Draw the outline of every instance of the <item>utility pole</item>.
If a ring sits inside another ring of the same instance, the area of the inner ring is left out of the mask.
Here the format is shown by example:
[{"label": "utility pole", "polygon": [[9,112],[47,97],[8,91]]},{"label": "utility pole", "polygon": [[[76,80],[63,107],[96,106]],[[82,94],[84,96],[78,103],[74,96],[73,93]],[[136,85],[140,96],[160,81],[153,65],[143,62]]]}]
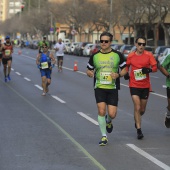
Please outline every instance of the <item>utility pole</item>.
[{"label": "utility pole", "polygon": [[[72,3],[73,11],[75,11],[76,4],[75,0],[73,0],[73,5]],[[75,32],[74,33],[74,35],[72,32],[72,41],[75,42]],[[72,31],[74,31],[75,31],[75,27],[74,21],[72,24]]]},{"label": "utility pole", "polygon": [[54,32],[53,23],[53,19],[52,12],[50,12],[51,23],[50,34],[50,39],[52,43],[53,41],[53,30]]},{"label": "utility pole", "polygon": [[30,0],[28,2],[28,12],[30,15]]},{"label": "utility pole", "polygon": [[41,0],[38,0],[38,12],[40,13],[41,4]]},{"label": "utility pole", "polygon": [[110,15],[109,28],[109,32],[112,33],[113,33],[113,29],[112,16],[113,6],[113,2],[114,1],[110,0]]},{"label": "utility pole", "polygon": [[16,1],[14,0],[14,16],[16,13],[16,3],[15,5]]}]

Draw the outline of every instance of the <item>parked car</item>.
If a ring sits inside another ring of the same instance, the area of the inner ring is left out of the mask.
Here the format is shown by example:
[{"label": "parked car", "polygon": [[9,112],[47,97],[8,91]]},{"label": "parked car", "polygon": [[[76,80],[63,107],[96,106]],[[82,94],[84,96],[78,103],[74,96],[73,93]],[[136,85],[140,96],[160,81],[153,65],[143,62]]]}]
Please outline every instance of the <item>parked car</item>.
[{"label": "parked car", "polygon": [[[145,46],[145,50],[150,52],[153,53],[153,47],[149,46]],[[136,50],[136,46],[133,46],[130,52],[132,52]]]},{"label": "parked car", "polygon": [[93,45],[94,44],[86,44],[86,45],[83,50],[83,56],[90,56],[90,52],[91,48]]},{"label": "parked car", "polygon": [[112,48],[115,50],[120,51],[121,46],[125,45],[123,44],[115,44]]},{"label": "parked car", "polygon": [[35,41],[31,41],[29,45],[29,48],[34,49],[38,49],[38,41],[34,40]]},{"label": "parked car", "polygon": [[170,55],[170,48],[166,48],[161,55],[158,56],[158,63],[161,64],[165,58],[169,55]]},{"label": "parked car", "polygon": [[90,44],[90,42],[80,42],[75,48],[73,54],[78,56],[82,56],[83,54],[83,50],[86,44]]},{"label": "parked car", "polygon": [[169,46],[159,46],[155,49],[154,56],[155,58],[158,62],[158,58],[163,52],[166,48],[170,48]]},{"label": "parked car", "polygon": [[123,45],[122,47],[121,45],[120,51],[124,56],[125,61],[126,60],[129,53],[130,53],[131,49],[133,46],[134,45]]},{"label": "parked car", "polygon": [[65,48],[64,53],[67,54],[69,50],[71,43],[65,43]]},{"label": "parked car", "polygon": [[98,44],[93,44],[93,46],[92,46],[90,51],[90,55],[92,55],[101,49],[100,45]]},{"label": "parked car", "polygon": [[113,50],[113,47],[117,44],[112,44],[110,45]]},{"label": "parked car", "polygon": [[72,42],[68,50],[68,54],[73,54],[75,47],[75,46],[79,44],[79,42]]}]

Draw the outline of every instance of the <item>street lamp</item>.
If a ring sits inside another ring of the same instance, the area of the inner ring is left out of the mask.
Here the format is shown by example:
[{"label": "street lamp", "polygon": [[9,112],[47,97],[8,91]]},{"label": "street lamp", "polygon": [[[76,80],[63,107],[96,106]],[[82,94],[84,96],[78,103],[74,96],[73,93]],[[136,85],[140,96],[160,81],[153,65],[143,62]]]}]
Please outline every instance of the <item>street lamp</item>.
[{"label": "street lamp", "polygon": [[113,25],[112,20],[112,16],[113,6],[113,2],[114,1],[110,0],[110,17],[109,28],[109,32],[112,33]]},{"label": "street lamp", "polygon": [[50,12],[50,13],[51,27],[50,25],[51,29],[50,27],[50,36],[51,34],[50,39],[52,43],[53,40],[53,34],[54,30],[53,25],[53,21],[52,12]]},{"label": "street lamp", "polygon": [[40,13],[41,4],[41,0],[38,0],[38,12]]}]

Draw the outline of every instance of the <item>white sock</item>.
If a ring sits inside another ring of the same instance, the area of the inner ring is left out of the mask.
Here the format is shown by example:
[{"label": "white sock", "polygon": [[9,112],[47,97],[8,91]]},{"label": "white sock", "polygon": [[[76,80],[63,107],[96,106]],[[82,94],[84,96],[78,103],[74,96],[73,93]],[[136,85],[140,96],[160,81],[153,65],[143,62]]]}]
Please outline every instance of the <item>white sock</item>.
[{"label": "white sock", "polygon": [[170,111],[167,109],[166,117],[169,118],[170,118]]}]

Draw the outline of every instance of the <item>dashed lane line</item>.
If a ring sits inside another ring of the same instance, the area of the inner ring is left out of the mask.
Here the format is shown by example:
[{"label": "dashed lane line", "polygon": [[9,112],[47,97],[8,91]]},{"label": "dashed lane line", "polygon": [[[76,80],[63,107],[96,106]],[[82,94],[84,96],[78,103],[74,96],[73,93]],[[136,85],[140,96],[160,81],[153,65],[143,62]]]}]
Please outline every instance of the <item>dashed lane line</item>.
[{"label": "dashed lane line", "polygon": [[24,78],[25,80],[30,81],[31,81],[29,78],[25,77]]},{"label": "dashed lane line", "polygon": [[67,103],[58,97],[53,95],[51,95],[53,98],[62,103]]},{"label": "dashed lane line", "polygon": [[170,166],[168,166],[154,157],[149,154],[136,146],[133,144],[125,144],[128,146],[139,154],[146,158],[152,162],[160,167],[165,170],[170,170]]},{"label": "dashed lane line", "polygon": [[36,87],[41,90],[42,90],[44,89],[40,86],[36,84],[37,85],[33,85]]},{"label": "dashed lane line", "polygon": [[163,88],[167,88],[167,86],[166,85],[162,85]]},{"label": "dashed lane line", "polygon": [[77,112],[77,114],[78,114],[89,121],[96,125],[99,125],[98,122],[85,114],[81,112]]},{"label": "dashed lane line", "polygon": [[22,74],[18,72],[14,72],[18,75],[20,75]]}]

